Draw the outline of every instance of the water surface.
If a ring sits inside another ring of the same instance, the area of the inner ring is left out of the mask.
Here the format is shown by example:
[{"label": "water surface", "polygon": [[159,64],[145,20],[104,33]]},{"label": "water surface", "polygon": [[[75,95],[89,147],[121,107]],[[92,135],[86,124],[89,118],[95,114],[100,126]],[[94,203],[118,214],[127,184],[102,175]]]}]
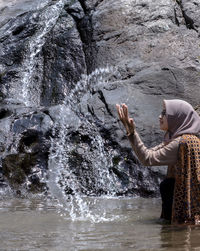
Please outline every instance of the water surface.
[{"label": "water surface", "polygon": [[100,250],[126,251],[133,250],[168,250],[172,251],[179,250],[200,250],[200,228],[186,226],[182,227],[174,226],[164,223],[159,220],[160,208],[160,199],[130,198],[102,198],[98,199],[92,198],[85,198],[90,205],[91,214],[99,215],[99,222],[93,222],[88,219],[77,219],[73,221],[68,213],[58,207],[55,202],[45,199],[12,199],[0,201],[0,250],[18,250],[22,251],[27,250],[56,250],[60,251],[89,250],[93,251]]}]

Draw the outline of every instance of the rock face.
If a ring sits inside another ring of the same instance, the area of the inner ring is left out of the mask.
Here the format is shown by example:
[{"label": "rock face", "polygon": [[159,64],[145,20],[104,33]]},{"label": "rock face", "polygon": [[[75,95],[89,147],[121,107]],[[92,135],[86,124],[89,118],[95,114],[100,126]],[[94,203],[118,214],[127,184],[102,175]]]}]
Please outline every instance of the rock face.
[{"label": "rock face", "polygon": [[[195,106],[199,105],[200,84],[199,80],[200,66],[199,25],[200,1],[171,0],[163,1],[138,0],[126,1],[114,0],[95,1],[91,0],[29,1],[22,0],[17,3],[8,0],[7,5],[0,5],[1,16],[0,21],[0,100],[1,104],[0,117],[0,151],[1,155],[0,184],[2,189],[9,186],[13,191],[20,193],[24,191],[39,192],[48,190],[48,170],[50,166],[49,160],[54,159],[53,166],[58,165],[60,182],[66,193],[73,193],[76,189],[86,194],[100,194],[104,193],[152,195],[157,195],[160,180],[164,177],[166,167],[145,167],[141,166],[131,149],[117,116],[115,103],[125,103],[129,106],[130,115],[134,117],[138,131],[148,148],[163,140],[158,128],[158,117],[162,107],[162,99],[182,98]],[[75,188],[69,186],[72,175],[77,180]],[[105,181],[100,181],[99,176]]]}]

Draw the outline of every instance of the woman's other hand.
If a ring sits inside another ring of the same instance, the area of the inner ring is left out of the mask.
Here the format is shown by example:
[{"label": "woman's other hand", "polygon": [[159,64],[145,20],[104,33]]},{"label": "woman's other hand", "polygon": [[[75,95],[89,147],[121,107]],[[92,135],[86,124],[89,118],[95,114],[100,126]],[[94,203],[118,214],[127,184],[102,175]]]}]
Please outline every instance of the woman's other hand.
[{"label": "woman's other hand", "polygon": [[134,134],[135,128],[135,124],[132,118],[129,118],[128,111],[128,106],[124,104],[123,103],[121,107],[119,104],[116,104],[117,109],[119,117],[119,118],[122,122],[126,130],[128,136],[132,134]]}]

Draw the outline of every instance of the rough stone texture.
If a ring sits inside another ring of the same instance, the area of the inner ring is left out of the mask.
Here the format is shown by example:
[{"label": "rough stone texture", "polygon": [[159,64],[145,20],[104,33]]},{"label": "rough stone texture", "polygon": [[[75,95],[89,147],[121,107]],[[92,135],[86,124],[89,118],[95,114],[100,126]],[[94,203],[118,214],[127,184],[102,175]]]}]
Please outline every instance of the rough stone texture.
[{"label": "rough stone texture", "polygon": [[[162,109],[162,99],[182,98],[198,108],[199,103],[200,87],[199,77],[200,71],[200,42],[199,38],[200,12],[200,0],[160,0],[151,1],[147,0],[99,0],[27,1],[22,0],[14,4],[9,0],[5,6],[0,5],[0,99],[1,103],[0,116],[0,150],[2,161],[2,165],[0,173],[0,185],[5,187],[8,182],[14,190],[24,189],[34,191],[37,187],[45,190],[44,185],[41,180],[48,167],[48,160],[50,145],[50,137],[56,140],[59,133],[65,130],[67,135],[64,140],[70,148],[68,155],[72,171],[79,179],[81,191],[87,194],[97,194],[106,193],[105,188],[99,189],[93,168],[96,163],[91,157],[95,155],[98,160],[97,144],[91,145],[92,139],[99,136],[104,144],[105,157],[112,161],[108,168],[110,173],[114,174],[118,185],[117,194],[127,194],[158,195],[158,183],[165,173],[166,168],[142,167],[132,152],[116,113],[115,103],[125,103],[129,106],[130,115],[134,117],[138,131],[148,147],[153,146],[162,140],[162,135],[158,127],[158,116]],[[107,75],[102,72],[93,72],[98,68],[103,68],[109,66],[115,67]],[[86,85],[83,80],[86,73],[93,74]],[[82,88],[77,88],[77,81],[83,81]],[[64,114],[59,113],[65,108],[72,112]],[[65,100],[66,107],[58,106]],[[53,9],[56,4],[60,6],[57,11]],[[15,171],[20,172],[20,176],[16,178]],[[66,187],[66,192],[73,192],[63,183]],[[106,75],[102,80],[100,75]],[[64,128],[63,123],[69,127]]]},{"label": "rough stone texture", "polygon": [[[183,99],[195,106],[199,103],[200,86],[199,77],[200,72],[199,21],[199,7],[200,1],[172,1],[86,1],[92,10],[93,40],[96,50],[96,54],[94,67],[101,67],[109,64],[116,66],[118,72],[117,76],[113,75],[112,82],[100,88],[90,100],[90,109],[108,130],[111,134],[112,138],[117,141],[122,148],[127,145],[127,141],[124,135],[123,127],[117,122],[116,118],[115,103],[127,103],[129,107],[131,116],[135,119],[137,129],[147,146],[152,146],[162,140],[162,133],[159,132],[158,123],[158,117],[162,108],[162,100],[177,98]],[[150,169],[158,171],[159,167]],[[159,171],[164,172],[162,166]],[[95,99],[99,101],[94,102]]]},{"label": "rough stone texture", "polygon": [[0,170],[2,177],[0,181],[0,186],[5,187],[9,185],[19,196],[21,193],[26,194],[26,192],[43,192],[48,190],[44,181],[45,173],[48,167],[48,158],[50,145],[49,138],[52,126],[52,121],[50,117],[44,113],[39,111],[31,111],[27,108],[23,109],[18,107],[9,105],[3,107],[4,115],[0,122],[1,128],[0,138],[1,146],[1,158],[2,164]]},{"label": "rough stone texture", "polygon": [[[148,132],[151,126],[157,129],[157,121],[163,98],[183,98],[196,106],[199,102],[199,72],[200,68],[199,61],[199,52],[200,52],[198,27],[199,17],[197,9],[199,1],[181,1],[172,1],[102,1],[96,8],[92,16],[93,28],[93,38],[96,43],[96,63],[95,67],[111,64],[116,66],[119,70],[121,77],[120,81],[111,87],[112,91],[107,91],[110,86],[103,89],[104,97],[106,102],[114,113],[113,107],[116,102],[125,102],[129,105],[138,126],[138,131],[141,128],[147,128]],[[192,19],[195,27],[189,25],[186,15]],[[143,135],[147,135],[146,129]]]}]

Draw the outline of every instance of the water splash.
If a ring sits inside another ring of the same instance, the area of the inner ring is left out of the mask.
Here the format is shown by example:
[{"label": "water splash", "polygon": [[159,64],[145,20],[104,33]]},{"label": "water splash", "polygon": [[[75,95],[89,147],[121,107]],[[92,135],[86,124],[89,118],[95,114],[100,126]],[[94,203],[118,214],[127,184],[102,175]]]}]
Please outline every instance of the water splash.
[{"label": "water splash", "polygon": [[94,133],[93,137],[90,143],[90,146],[92,150],[91,156],[92,166],[90,171],[94,174],[91,181],[95,187],[96,191],[100,190],[105,191],[111,196],[115,195],[117,190],[115,178],[113,174],[109,172],[109,168],[112,164],[112,158],[111,154],[106,152],[105,149],[103,140],[98,132],[98,128],[92,118],[84,115],[80,112],[79,105],[83,96],[86,92],[90,93],[95,87],[105,83],[108,79],[112,71],[113,73],[113,68],[108,67],[95,70],[88,76],[83,74],[82,77],[60,107],[59,113],[59,117],[53,129],[53,136],[51,142],[51,147],[49,161],[49,179],[48,183],[51,193],[58,201],[62,214],[69,213],[72,220],[89,220],[93,222],[106,221],[112,220],[111,217],[107,218],[106,216],[106,212],[100,212],[96,214],[92,214],[90,208],[92,206],[87,203],[81,191],[83,187],[73,169],[70,165],[70,155],[74,148],[74,144],[70,142],[70,127],[74,131],[78,130],[80,126],[87,128]]}]

